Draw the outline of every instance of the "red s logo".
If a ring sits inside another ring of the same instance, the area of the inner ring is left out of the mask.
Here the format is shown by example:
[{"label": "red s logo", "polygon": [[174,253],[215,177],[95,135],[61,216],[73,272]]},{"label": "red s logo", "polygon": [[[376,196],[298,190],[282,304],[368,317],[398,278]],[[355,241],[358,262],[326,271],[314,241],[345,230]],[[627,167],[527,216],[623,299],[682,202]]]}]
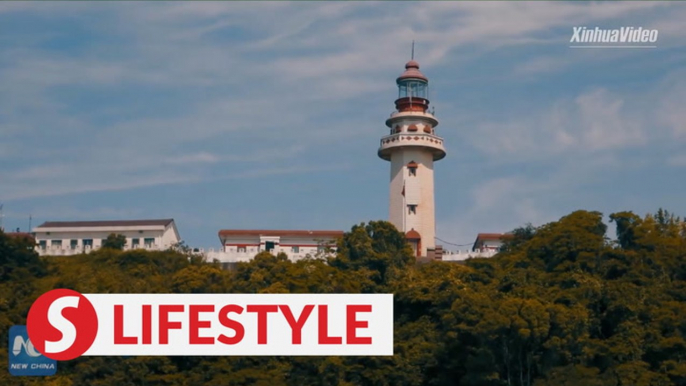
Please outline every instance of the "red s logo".
[{"label": "red s logo", "polygon": [[94,341],[98,330],[98,322],[97,315],[93,306],[89,300],[81,294],[75,291],[67,289],[54,289],[40,296],[33,304],[27,316],[27,328],[29,337],[35,348],[46,357],[57,360],[69,360],[79,357],[89,349]]}]

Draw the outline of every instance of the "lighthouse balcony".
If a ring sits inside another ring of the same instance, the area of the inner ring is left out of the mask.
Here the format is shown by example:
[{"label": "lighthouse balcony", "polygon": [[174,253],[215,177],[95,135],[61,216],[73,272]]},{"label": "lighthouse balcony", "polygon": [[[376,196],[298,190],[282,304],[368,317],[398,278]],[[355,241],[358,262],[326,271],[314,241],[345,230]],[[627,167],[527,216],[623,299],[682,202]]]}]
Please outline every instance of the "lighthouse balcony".
[{"label": "lighthouse balcony", "polygon": [[386,121],[386,126],[391,127],[409,118],[420,121],[423,121],[429,124],[433,127],[436,127],[439,123],[437,119],[432,114],[428,112],[412,111],[394,111]]},{"label": "lighthouse balcony", "polygon": [[409,133],[407,134],[393,134],[381,138],[380,145],[378,152],[378,156],[385,160],[390,161],[392,152],[401,148],[414,147],[420,147],[429,150],[433,153],[433,160],[436,161],[445,157],[446,153],[444,146],[444,139],[431,134],[417,133]]}]

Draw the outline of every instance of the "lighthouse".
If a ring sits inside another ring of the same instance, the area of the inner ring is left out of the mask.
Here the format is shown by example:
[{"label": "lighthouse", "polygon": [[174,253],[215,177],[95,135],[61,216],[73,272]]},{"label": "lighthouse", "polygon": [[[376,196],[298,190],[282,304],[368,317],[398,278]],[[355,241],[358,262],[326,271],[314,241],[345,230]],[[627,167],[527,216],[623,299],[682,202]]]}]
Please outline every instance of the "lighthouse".
[{"label": "lighthouse", "polygon": [[398,97],[395,103],[396,109],[385,122],[390,131],[387,135],[381,138],[378,157],[391,162],[389,213],[389,221],[405,234],[417,257],[428,256],[435,248],[434,162],[444,158],[446,154],[443,140],[434,133],[439,122],[429,110],[428,90],[429,90],[428,78],[421,73],[417,62],[411,59],[405,66],[405,70],[397,79]]}]

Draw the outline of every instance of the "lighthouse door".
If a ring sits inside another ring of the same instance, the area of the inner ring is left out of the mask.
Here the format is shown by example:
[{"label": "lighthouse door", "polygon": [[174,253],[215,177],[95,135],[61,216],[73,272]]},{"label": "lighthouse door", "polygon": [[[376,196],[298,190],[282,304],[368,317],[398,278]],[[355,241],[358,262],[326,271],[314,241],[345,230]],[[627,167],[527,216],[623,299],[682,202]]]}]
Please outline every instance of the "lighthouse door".
[{"label": "lighthouse door", "polygon": [[412,246],[413,252],[415,256],[418,254],[418,241],[420,240],[409,240],[410,245]]}]

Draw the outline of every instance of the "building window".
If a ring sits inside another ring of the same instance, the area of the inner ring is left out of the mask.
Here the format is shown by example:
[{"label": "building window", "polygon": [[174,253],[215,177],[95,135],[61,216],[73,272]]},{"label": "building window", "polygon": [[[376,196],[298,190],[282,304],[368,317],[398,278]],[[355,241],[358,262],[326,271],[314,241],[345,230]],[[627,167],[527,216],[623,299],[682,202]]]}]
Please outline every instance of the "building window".
[{"label": "building window", "polygon": [[275,244],[274,242],[268,241],[266,242],[265,243],[265,249],[266,251],[270,251],[274,250]]},{"label": "building window", "polygon": [[93,245],[93,240],[91,239],[83,239],[82,242],[83,246],[86,247],[92,247]]},{"label": "building window", "polygon": [[237,250],[238,253],[246,253],[246,247],[238,247]]},{"label": "building window", "polygon": [[291,252],[294,253],[299,253],[299,246],[295,246],[291,247]]},{"label": "building window", "polygon": [[152,247],[154,245],[155,241],[155,239],[153,238],[144,238],[144,243],[145,247]]},{"label": "building window", "polygon": [[417,205],[408,205],[408,214],[416,214],[416,211]]},{"label": "building window", "polygon": [[54,247],[61,247],[62,243],[62,240],[51,240],[51,246]]},{"label": "building window", "polygon": [[140,239],[138,238],[132,238],[132,247],[138,247],[140,244]]},{"label": "building window", "polygon": [[74,239],[70,240],[70,248],[72,249],[76,249],[78,246],[78,240]]},{"label": "building window", "polygon": [[46,248],[46,244],[47,246],[46,240],[40,240],[39,242],[39,246],[41,250],[45,250]]},{"label": "building window", "polygon": [[416,176],[418,165],[416,162],[412,161],[410,161],[407,165],[409,175],[412,176]]}]

